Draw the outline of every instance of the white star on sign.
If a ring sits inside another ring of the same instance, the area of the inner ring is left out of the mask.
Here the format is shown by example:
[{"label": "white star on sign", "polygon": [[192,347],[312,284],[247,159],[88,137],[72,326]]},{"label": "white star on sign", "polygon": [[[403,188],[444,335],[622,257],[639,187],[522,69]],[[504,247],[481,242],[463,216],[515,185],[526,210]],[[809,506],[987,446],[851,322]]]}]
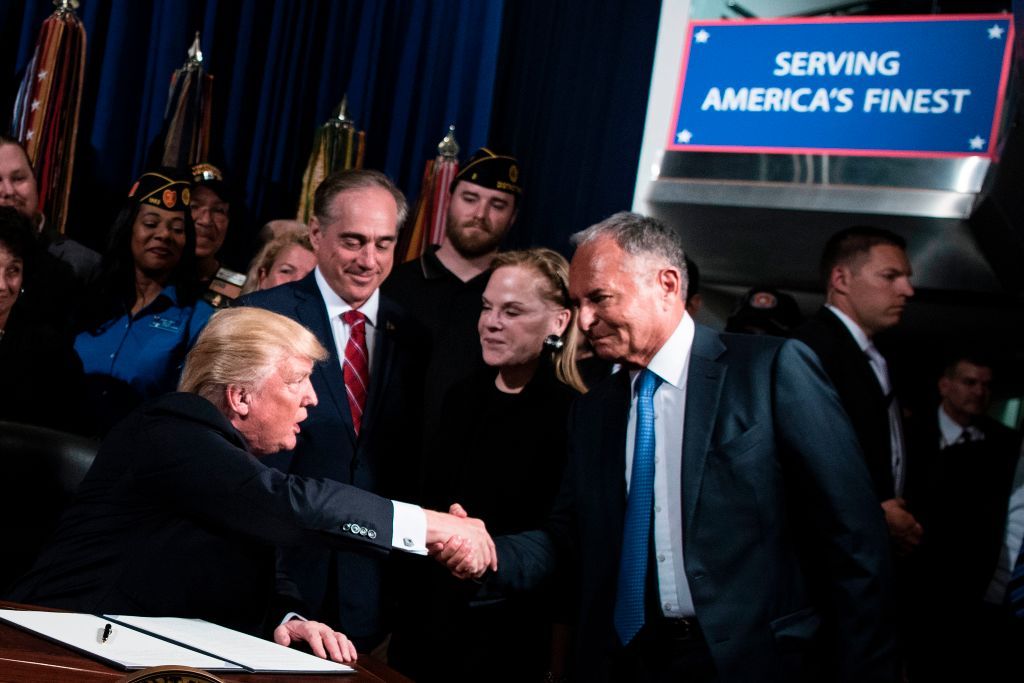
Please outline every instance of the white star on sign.
[{"label": "white star on sign", "polygon": [[970,146],[970,150],[983,150],[986,140],[978,135],[976,135],[968,141]]},{"label": "white star on sign", "polygon": [[38,99],[36,99],[32,101],[31,105],[31,109],[32,111],[36,111],[40,105],[40,103]]},{"label": "white star on sign", "polygon": [[48,71],[44,70],[38,73],[37,78],[40,82],[44,80],[48,74]]},{"label": "white star on sign", "polygon": [[702,29],[695,34],[696,42],[702,44],[707,43],[710,35],[706,30]]},{"label": "white star on sign", "polygon": [[688,144],[692,138],[692,133],[688,130],[684,129],[678,133],[676,137],[678,142],[684,144]]},{"label": "white star on sign", "polygon": [[34,136],[34,132],[33,130],[29,130],[26,134],[26,140],[32,140],[33,136]]},{"label": "white star on sign", "polygon": [[987,29],[988,33],[989,39],[1001,39],[1005,30],[1000,26],[998,24],[994,24],[993,26]]}]

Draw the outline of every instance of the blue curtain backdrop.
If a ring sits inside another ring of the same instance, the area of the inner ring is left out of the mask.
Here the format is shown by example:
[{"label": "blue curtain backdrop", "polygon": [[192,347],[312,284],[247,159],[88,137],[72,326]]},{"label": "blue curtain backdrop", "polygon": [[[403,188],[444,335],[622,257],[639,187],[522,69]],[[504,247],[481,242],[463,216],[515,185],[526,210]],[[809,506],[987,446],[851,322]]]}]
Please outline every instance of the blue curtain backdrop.
[{"label": "blue curtain backdrop", "polygon": [[[424,1],[120,0],[82,0],[79,14],[87,29],[87,59],[69,233],[98,247],[120,201],[145,164],[147,151],[161,127],[171,73],[182,65],[196,30],[200,30],[206,70],[215,76],[211,160],[224,166],[247,201],[249,231],[269,218],[292,217],[315,128],[327,119],[347,91],[350,116],[367,132],[366,167],[384,170],[413,198],[417,194],[425,160],[433,157],[449,123],[456,123],[458,137],[466,151],[487,143],[504,2],[465,0]],[[54,10],[50,0],[0,0],[0,125],[8,128],[17,84],[32,53],[41,22]]]},{"label": "blue curtain backdrop", "polygon": [[[72,204],[72,234],[97,245],[124,193],[143,166],[147,146],[160,129],[171,71],[183,64],[195,30],[201,30],[207,70],[214,75],[214,153],[244,190],[251,212],[248,223],[254,228],[269,218],[291,216],[314,133],[347,91],[350,113],[367,132],[367,166],[384,170],[413,198],[417,197],[422,169],[449,123],[456,122],[464,156],[488,142],[515,152],[522,161],[525,201],[508,246],[546,245],[568,253],[569,234],[631,205],[660,9],[660,0],[518,0],[506,4],[501,0],[82,0],[80,12],[88,30],[87,67]],[[0,0],[0,125],[7,126],[18,81],[31,54],[41,21],[53,11],[49,0]]]},{"label": "blue curtain backdrop", "polygon": [[506,8],[490,138],[518,151],[523,167],[524,201],[517,225],[509,240],[512,247],[542,244],[569,254],[568,235],[631,206],[641,143],[660,12],[660,0],[634,0],[627,3],[615,0],[563,0],[556,2],[509,2]]}]

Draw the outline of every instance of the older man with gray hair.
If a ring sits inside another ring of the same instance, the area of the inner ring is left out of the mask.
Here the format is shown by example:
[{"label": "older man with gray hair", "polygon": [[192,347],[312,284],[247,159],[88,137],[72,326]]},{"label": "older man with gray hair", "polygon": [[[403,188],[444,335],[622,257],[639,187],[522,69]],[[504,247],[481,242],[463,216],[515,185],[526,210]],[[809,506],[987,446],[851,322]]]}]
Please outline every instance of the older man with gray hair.
[{"label": "older man with gray hair", "polygon": [[[890,633],[883,607],[888,578],[885,526],[853,433],[835,394],[811,352],[800,343],[774,338],[722,334],[695,324],[685,310],[687,283],[683,248],[677,233],[655,219],[621,212],[574,236],[577,247],[570,269],[570,296],[579,308],[579,325],[600,357],[620,363],[623,369],[577,400],[571,415],[569,460],[558,501],[545,529],[496,539],[501,566],[489,585],[497,591],[527,590],[549,577],[557,565],[576,572],[571,583],[578,587],[574,663],[579,680],[778,682],[839,680],[859,683],[896,680]],[[461,553],[442,550],[438,558],[458,560]]]},{"label": "older man with gray hair", "polygon": [[[284,593],[274,605],[275,545],[315,544],[381,554],[411,546],[393,533],[394,502],[347,484],[288,475],[260,463],[261,456],[294,447],[300,425],[317,399],[309,379],[315,362],[324,360],[328,353],[308,330],[288,318],[262,309],[238,308],[215,313],[188,356],[178,391],[141,407],[108,435],[53,540],[11,595],[13,600],[83,612],[202,618],[249,632],[272,634],[279,643],[306,640],[316,654],[342,661],[355,659],[355,645],[326,625],[297,618],[279,623],[288,606],[299,607],[297,596]],[[475,543],[483,552],[476,567],[479,573],[494,555],[482,522],[426,511],[426,542]]]}]

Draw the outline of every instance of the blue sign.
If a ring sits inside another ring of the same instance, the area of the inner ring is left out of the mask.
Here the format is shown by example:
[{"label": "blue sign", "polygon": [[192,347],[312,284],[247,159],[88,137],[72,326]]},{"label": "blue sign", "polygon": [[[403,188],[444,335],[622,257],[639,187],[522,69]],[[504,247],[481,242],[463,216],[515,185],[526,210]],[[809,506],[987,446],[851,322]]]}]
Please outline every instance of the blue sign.
[{"label": "blue sign", "polygon": [[994,155],[1014,29],[1009,15],[936,15],[924,17],[876,17],[747,21],[695,21],[690,24],[669,149],[693,151],[794,152],[889,156],[945,156]]}]

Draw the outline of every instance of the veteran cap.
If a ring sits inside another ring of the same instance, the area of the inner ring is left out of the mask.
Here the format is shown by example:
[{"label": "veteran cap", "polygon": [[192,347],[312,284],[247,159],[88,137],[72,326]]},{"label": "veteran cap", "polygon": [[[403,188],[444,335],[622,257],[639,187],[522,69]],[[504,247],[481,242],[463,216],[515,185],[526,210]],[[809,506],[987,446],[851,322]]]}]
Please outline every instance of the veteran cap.
[{"label": "veteran cap", "polygon": [[145,204],[173,211],[184,211],[189,208],[190,198],[190,180],[179,171],[172,169],[162,169],[158,171],[151,171],[143,173],[133,185],[128,194],[128,198],[139,204]]},{"label": "veteran cap", "polygon": [[212,164],[204,162],[191,167],[193,188],[202,186],[211,189],[223,202],[231,203],[231,191],[229,185],[225,182],[223,174],[220,169]]},{"label": "veteran cap", "polygon": [[778,336],[787,336],[803,320],[797,301],[790,295],[771,287],[756,287],[751,289],[740,299],[735,310],[728,320],[726,330],[732,332],[743,332],[758,331]]},{"label": "veteran cap", "polygon": [[502,191],[521,197],[520,173],[517,159],[513,156],[498,154],[486,147],[482,147],[474,153],[470,159],[459,170],[452,182],[449,191],[453,192],[458,181],[467,181],[486,188]]}]

